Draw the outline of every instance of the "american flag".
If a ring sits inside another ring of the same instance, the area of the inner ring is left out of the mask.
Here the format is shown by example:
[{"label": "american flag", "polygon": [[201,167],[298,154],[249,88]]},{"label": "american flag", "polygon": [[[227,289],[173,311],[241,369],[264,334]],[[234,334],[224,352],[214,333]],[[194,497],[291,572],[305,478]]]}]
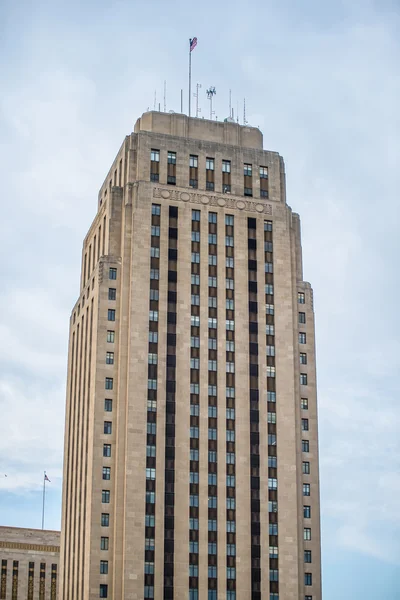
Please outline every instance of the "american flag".
[{"label": "american flag", "polygon": [[44,476],[44,480],[50,482],[51,482],[46,473]]},{"label": "american flag", "polygon": [[190,52],[196,47],[197,43],[197,37],[192,38],[194,39],[190,39]]}]

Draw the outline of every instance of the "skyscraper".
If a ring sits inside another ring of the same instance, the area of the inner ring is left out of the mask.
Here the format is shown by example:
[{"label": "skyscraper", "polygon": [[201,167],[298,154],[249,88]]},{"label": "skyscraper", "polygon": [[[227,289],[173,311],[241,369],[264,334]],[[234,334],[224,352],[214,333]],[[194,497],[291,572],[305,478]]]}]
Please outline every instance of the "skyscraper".
[{"label": "skyscraper", "polygon": [[66,415],[60,586],[60,600],[90,600],[95,598],[177,600],[321,600],[318,450],[313,298],[310,284],[303,280],[299,217],[286,203],[284,162],[277,152],[264,151],[261,131],[229,121],[215,122],[174,114],[147,112],[136,123],[133,133],[126,137],[101,188],[96,215],[83,244],[80,296],[71,314]]}]

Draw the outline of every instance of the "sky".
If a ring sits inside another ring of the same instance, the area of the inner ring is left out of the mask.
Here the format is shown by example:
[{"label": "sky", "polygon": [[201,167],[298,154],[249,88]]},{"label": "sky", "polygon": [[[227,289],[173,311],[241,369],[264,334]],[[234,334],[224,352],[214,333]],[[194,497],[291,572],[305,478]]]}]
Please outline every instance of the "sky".
[{"label": "sky", "polygon": [[3,0],[0,4],[0,169],[2,173],[2,235],[0,307],[0,381],[0,525],[40,527],[44,469],[52,482],[46,485],[46,528],[60,528],[63,436],[69,314],[79,294],[80,253],[84,237],[97,208],[97,192],[122,142],[142,112],[164,103],[164,79],[167,85],[166,110],[180,111],[180,90],[184,89],[184,112],[187,108],[188,38],[197,36],[198,44],[192,55],[193,89],[198,82],[200,116],[209,117],[206,89],[215,85],[214,118],[221,120],[229,115],[229,89],[235,116],[242,122],[245,97],[247,121],[264,132],[264,149],[277,151],[286,159],[288,204],[301,215],[305,279],[313,284],[316,316],[324,600],[398,600],[400,596],[400,332],[397,297],[399,293],[400,85],[400,5],[398,0],[279,1],[259,0],[190,3],[177,0],[117,1]]}]

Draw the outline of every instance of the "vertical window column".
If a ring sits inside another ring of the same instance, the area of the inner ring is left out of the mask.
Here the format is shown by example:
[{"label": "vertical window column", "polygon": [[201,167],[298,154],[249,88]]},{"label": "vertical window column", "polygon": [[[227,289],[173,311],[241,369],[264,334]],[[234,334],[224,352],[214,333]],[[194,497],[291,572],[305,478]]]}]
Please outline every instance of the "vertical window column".
[{"label": "vertical window column", "polygon": [[236,451],[235,390],[235,284],[234,257],[234,216],[227,214],[225,218],[225,288],[226,358],[226,382],[225,386],[226,406],[226,498],[227,505],[226,510],[226,581],[227,597],[231,599],[236,598]]},{"label": "vertical window column", "polygon": [[217,213],[211,211],[208,215],[208,318],[208,499],[208,598],[216,598],[218,589],[217,568],[218,563],[217,554],[217,522],[218,515],[217,511],[218,493],[217,482],[218,468],[217,463],[218,449],[217,430],[218,432],[217,409],[218,353],[217,326],[218,322],[217,301],[218,282],[217,277]]},{"label": "vertical window column", "polygon": [[[200,211],[192,209],[191,232],[191,340],[190,363],[190,463],[189,486],[190,505],[189,512],[189,586],[192,596],[196,596],[199,587],[198,576],[198,567],[199,557],[198,553],[199,535],[199,429],[200,425],[199,416],[200,347]],[[190,156],[190,162],[191,178],[195,167],[197,171],[197,157]]]},{"label": "vertical window column", "polygon": [[214,191],[215,187],[215,180],[214,176],[215,168],[214,158],[206,158],[206,190],[210,191]]},{"label": "vertical window column", "polygon": [[[150,181],[154,182],[158,182],[159,180],[159,173],[160,155],[160,151],[156,149],[151,149],[151,153],[150,174]],[[121,178],[121,174],[120,172],[120,176]]]},{"label": "vertical window column", "polygon": [[0,592],[0,598],[5,600],[6,596],[7,584],[7,561],[6,559],[2,559],[1,564],[1,571]]},{"label": "vertical window column", "polygon": [[[29,562],[28,579],[28,588],[27,599],[29,600],[33,600],[34,590],[34,562]],[[4,598],[6,597],[0,594],[0,598]]]},{"label": "vertical window column", "polygon": [[169,206],[168,253],[167,324],[167,353],[166,376],[166,418],[165,441],[165,477],[164,510],[164,600],[171,600],[174,596],[174,528],[175,506],[175,424],[176,402],[176,331],[177,309],[177,270],[178,248],[178,207]]},{"label": "vertical window column", "polygon": [[249,381],[250,411],[250,468],[251,514],[251,600],[261,600],[261,556],[260,523],[260,457],[259,446],[260,442],[259,417],[259,400],[258,327],[258,304],[257,299],[258,295],[257,268],[257,248],[256,231],[257,219],[248,217],[248,286],[249,300],[248,304],[249,314]]},{"label": "vertical window column", "polygon": [[189,160],[189,187],[196,188],[198,188],[198,156],[196,155],[190,155]]},{"label": "vertical window column", "polygon": [[264,253],[265,293],[266,330],[267,392],[268,418],[268,490],[269,512],[269,557],[270,579],[270,597],[278,597],[279,591],[278,531],[277,474],[277,448],[276,425],[276,401],[275,368],[275,340],[274,317],[273,252],[273,240],[272,221],[264,221]]},{"label": "vertical window column", "polygon": [[[145,508],[145,543],[144,598],[154,598],[154,564],[155,542],[155,502],[156,480],[156,443],[157,413],[158,363],[158,329],[159,293],[160,239],[159,235],[151,235],[150,262],[150,286],[149,315],[148,352],[148,376],[147,409],[146,475]],[[153,203],[151,218],[151,233],[160,232],[161,206]],[[152,150],[152,160],[156,151]]]}]

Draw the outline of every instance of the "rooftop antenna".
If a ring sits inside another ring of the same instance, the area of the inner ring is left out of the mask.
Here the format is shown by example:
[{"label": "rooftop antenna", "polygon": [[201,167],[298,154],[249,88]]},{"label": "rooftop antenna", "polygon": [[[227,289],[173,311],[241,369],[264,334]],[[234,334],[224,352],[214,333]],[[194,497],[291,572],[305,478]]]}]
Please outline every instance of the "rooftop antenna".
[{"label": "rooftop antenna", "polygon": [[246,100],[244,97],[244,101],[243,116],[243,125],[247,125],[248,123],[246,119]]},{"label": "rooftop antenna", "polygon": [[196,93],[194,93],[194,97],[196,98],[196,118],[198,118],[201,111],[201,108],[199,108],[199,89],[201,89],[201,84],[197,83],[196,86]]},{"label": "rooftop antenna", "polygon": [[212,109],[212,100],[214,95],[216,95],[216,91],[215,87],[211,86],[207,91],[206,89],[207,96],[210,101],[210,120],[212,120],[212,116],[214,113]]},{"label": "rooftop antenna", "polygon": [[237,116],[236,120],[237,118],[237,122],[239,125],[239,102],[237,102]]},{"label": "rooftop antenna", "polygon": [[229,91],[229,115],[231,118],[232,114],[232,99],[231,88]]},{"label": "rooftop antenna", "polygon": [[166,112],[166,80],[164,80],[164,112]]}]

